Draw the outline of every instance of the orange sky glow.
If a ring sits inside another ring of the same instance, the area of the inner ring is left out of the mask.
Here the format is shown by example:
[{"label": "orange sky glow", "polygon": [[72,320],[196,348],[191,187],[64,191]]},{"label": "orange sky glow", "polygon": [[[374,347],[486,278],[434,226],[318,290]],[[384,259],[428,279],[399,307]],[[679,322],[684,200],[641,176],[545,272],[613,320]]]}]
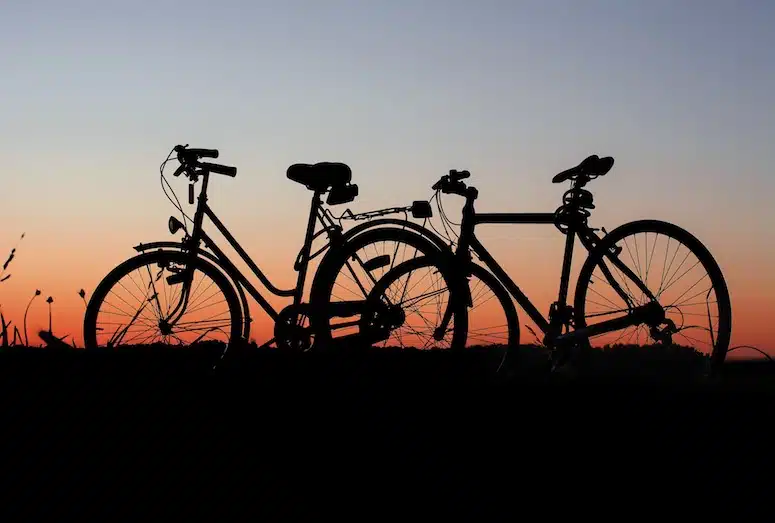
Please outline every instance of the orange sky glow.
[{"label": "orange sky glow", "polygon": [[[53,251],[58,242],[52,237],[49,244],[29,235],[18,244],[16,256],[6,271],[12,277],[0,285],[0,305],[7,322],[11,321],[10,336],[15,325],[23,336],[24,312],[37,288],[43,292],[32,301],[27,318],[27,329],[31,346],[42,343],[35,333],[48,329],[49,307],[45,299],[51,295],[55,301],[51,304],[53,331],[59,337],[67,335],[66,341],[81,346],[84,303],[77,291],[84,288],[88,300],[95,285],[116,264],[134,253],[130,246],[140,242],[117,242],[107,238],[101,247],[70,250],[61,247]],[[479,235],[485,245],[542,313],[546,313],[557,292],[562,258],[563,239],[552,226],[482,226]],[[775,287],[772,283],[755,278],[750,266],[739,263],[722,266],[730,288],[733,311],[732,347],[739,345],[752,345],[775,356],[771,338],[771,320],[768,310]],[[301,216],[303,207],[299,206],[300,218],[280,231],[263,230],[264,241],[272,241],[273,250],[262,249],[262,243],[255,240],[243,242],[244,246],[274,283],[282,288],[292,288],[297,274],[292,269],[292,263],[302,238],[303,229]],[[251,336],[259,345],[272,337],[273,323],[256,302],[249,298],[254,321]],[[524,325],[535,327],[524,312],[518,308],[521,328],[521,343],[531,343],[534,339]],[[290,298],[278,298],[265,291],[257,280],[250,275],[251,280],[277,310],[290,302]],[[583,251],[576,249],[570,288],[575,285],[575,276],[583,259]],[[757,357],[757,353],[746,348],[731,352],[730,357]],[[238,266],[246,272],[247,268],[241,261]],[[157,239],[168,239],[157,234]]]}]

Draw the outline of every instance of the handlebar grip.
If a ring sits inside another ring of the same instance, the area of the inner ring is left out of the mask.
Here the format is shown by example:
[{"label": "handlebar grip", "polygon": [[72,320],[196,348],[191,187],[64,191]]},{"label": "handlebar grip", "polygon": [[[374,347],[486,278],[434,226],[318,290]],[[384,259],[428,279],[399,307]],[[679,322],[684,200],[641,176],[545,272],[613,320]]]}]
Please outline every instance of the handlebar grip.
[{"label": "handlebar grip", "polygon": [[449,175],[451,179],[457,181],[470,177],[470,172],[467,170],[460,171],[454,170],[450,170]]},{"label": "handlebar grip", "polygon": [[232,177],[235,177],[237,173],[237,168],[235,167],[216,164],[204,162],[200,162],[199,166],[205,169],[210,172],[224,175]]},{"label": "handlebar grip", "polygon": [[201,157],[202,158],[219,158],[219,150],[215,149],[191,148],[193,149],[186,149],[185,151],[188,155]]}]

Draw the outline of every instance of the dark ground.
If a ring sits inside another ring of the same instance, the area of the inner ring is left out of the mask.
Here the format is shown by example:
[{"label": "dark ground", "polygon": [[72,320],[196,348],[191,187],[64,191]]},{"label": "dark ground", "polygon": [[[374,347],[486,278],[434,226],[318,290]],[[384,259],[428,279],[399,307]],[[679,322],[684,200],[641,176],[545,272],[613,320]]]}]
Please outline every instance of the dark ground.
[{"label": "dark ground", "polygon": [[250,509],[282,511],[275,521],[322,519],[324,513],[346,509],[367,520],[401,506],[400,517],[413,519],[452,510],[463,520],[489,519],[482,510],[512,519],[529,505],[542,511],[613,510],[616,503],[637,503],[642,510],[676,500],[707,506],[730,500],[731,492],[749,492],[752,487],[770,489],[774,470],[775,365],[766,362],[728,363],[723,376],[712,382],[690,375],[685,360],[638,360],[635,356],[599,358],[593,371],[577,377],[518,376],[505,383],[487,383],[465,376],[474,363],[440,354],[287,355],[269,352],[227,356],[212,372],[212,358],[188,353],[88,355],[82,351],[6,350],[0,354],[1,466],[8,485],[1,490],[13,503],[0,503],[4,510],[24,506],[52,514],[66,505],[80,512],[101,512],[101,522],[140,508],[147,517],[184,517],[181,511],[211,514],[210,521],[222,521]]}]

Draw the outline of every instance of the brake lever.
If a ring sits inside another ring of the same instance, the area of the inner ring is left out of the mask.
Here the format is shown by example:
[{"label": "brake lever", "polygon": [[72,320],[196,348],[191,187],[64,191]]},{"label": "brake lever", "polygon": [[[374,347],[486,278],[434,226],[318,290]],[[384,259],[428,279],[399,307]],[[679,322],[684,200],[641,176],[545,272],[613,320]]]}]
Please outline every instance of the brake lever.
[{"label": "brake lever", "polygon": [[186,170],[186,166],[184,165],[182,165],[178,167],[178,168],[173,174],[173,176],[178,177]]},{"label": "brake lever", "polygon": [[442,185],[446,182],[447,182],[449,177],[445,175],[440,178],[432,187],[433,191],[438,191]]}]

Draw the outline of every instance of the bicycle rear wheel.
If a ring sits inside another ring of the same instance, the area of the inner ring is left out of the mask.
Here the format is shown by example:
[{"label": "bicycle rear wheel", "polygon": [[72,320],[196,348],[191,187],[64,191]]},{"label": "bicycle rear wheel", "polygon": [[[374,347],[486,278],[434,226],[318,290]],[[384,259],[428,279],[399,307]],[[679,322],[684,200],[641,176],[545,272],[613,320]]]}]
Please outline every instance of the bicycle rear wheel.
[{"label": "bicycle rear wheel", "polygon": [[[199,257],[191,259],[186,252],[161,250],[139,254],[116,266],[99,284],[88,302],[84,320],[84,344],[87,349],[147,348],[196,347],[208,353],[214,351],[221,354],[241,341],[242,313],[238,297],[231,283],[215,265]],[[167,280],[170,276],[182,278],[187,267],[191,269],[189,290],[184,294],[184,283]],[[172,325],[168,322],[183,311]],[[175,310],[184,303],[184,308]]]},{"label": "bicycle rear wheel", "polygon": [[358,345],[369,342],[359,336],[362,326],[360,319],[365,303],[378,281],[394,268],[401,264],[421,256],[431,256],[442,252],[437,246],[417,233],[395,227],[380,227],[362,232],[343,245],[328,253],[317,270],[310,294],[310,316],[309,321],[315,336],[314,345],[316,349],[334,346],[343,348],[352,343]]},{"label": "bicycle rear wheel", "polygon": [[589,345],[596,339],[598,345],[625,345],[671,347],[676,350],[688,349],[688,355],[692,357],[692,351],[703,356],[712,373],[725,361],[731,334],[731,309],[729,293],[722,271],[709,251],[696,237],[676,225],[656,220],[642,220],[620,226],[605,236],[588,258],[580,271],[574,301],[574,323],[577,330],[617,316],[626,315],[633,306],[639,306],[655,301],[630,277],[625,277],[627,269],[640,280],[664,309],[666,319],[658,325],[641,324],[590,338]]}]

